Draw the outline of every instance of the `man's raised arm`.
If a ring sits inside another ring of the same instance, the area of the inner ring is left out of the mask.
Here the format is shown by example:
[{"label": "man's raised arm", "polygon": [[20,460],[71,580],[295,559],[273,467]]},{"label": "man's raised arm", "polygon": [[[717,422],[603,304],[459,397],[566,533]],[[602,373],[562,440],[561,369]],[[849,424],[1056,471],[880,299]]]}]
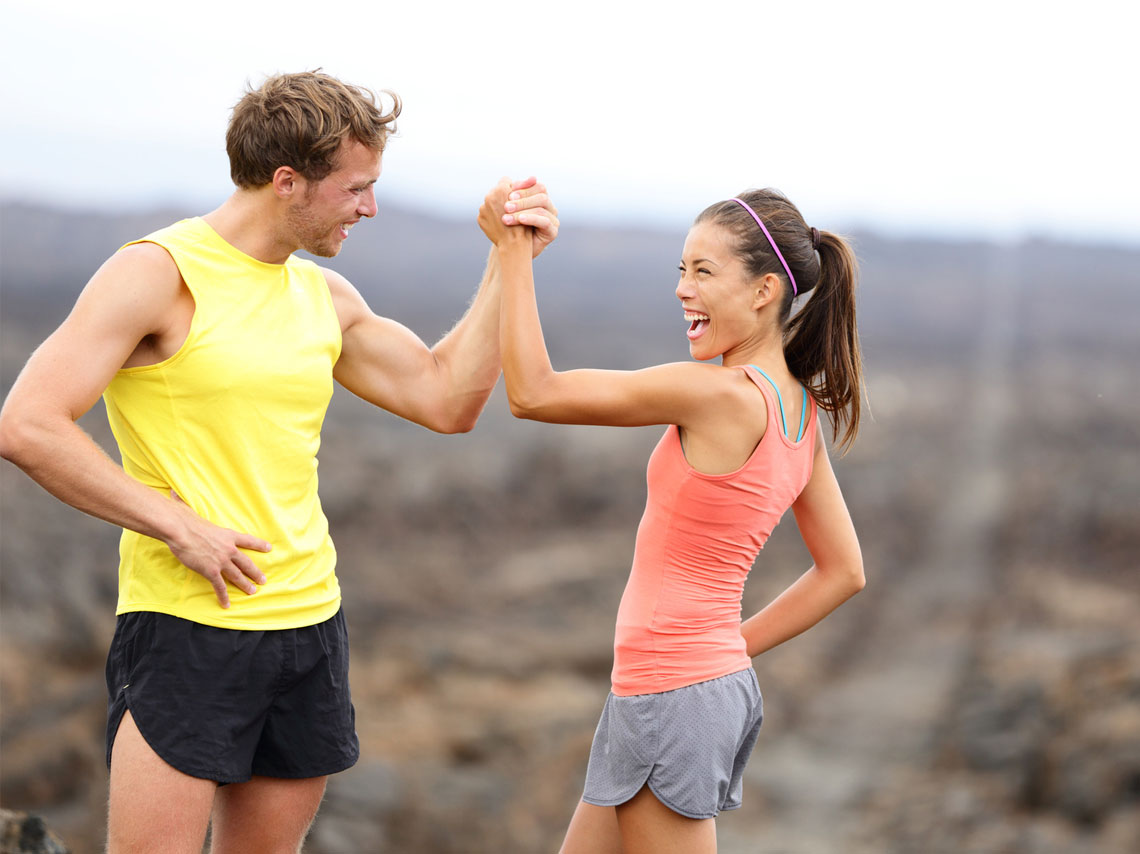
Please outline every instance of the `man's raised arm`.
[{"label": "man's raised arm", "polygon": [[[336,380],[359,397],[416,423],[442,433],[466,432],[473,428],[496,383],[501,370],[499,352],[499,300],[501,288],[497,253],[492,249],[477,293],[464,317],[431,348],[400,323],[375,315],[350,283],[332,270],[324,270],[342,328],[342,353],[333,371]],[[533,243],[536,256],[558,235],[557,213],[543,186],[529,178],[513,185],[515,227],[533,228]]]}]

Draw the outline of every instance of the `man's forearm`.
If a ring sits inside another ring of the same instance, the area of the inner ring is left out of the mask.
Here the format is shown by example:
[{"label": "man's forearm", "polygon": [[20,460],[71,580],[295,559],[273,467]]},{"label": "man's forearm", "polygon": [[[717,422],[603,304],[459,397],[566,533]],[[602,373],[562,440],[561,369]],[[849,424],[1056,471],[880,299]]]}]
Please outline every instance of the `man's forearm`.
[{"label": "man's forearm", "polygon": [[499,320],[501,288],[501,273],[497,250],[492,247],[480,285],[467,311],[458,323],[431,349],[445,377],[446,391],[458,432],[469,430],[474,426],[496,384],[501,371],[499,343]]},{"label": "man's forearm", "polygon": [[250,595],[268,579],[242,549],[269,552],[271,545],[257,536],[224,528],[204,520],[181,501],[135,481],[68,417],[20,418],[9,413],[0,420],[0,455],[16,464],[45,489],[64,502],[95,517],[164,542],[180,562],[209,581],[222,608],[230,607],[229,584]]},{"label": "man's forearm", "polygon": [[166,542],[174,535],[178,524],[178,516],[172,500],[145,486],[129,476],[77,425],[68,419],[32,420],[9,418],[5,421],[1,454],[19,467],[49,493],[77,509],[108,522]]},{"label": "man's forearm", "polygon": [[69,420],[41,422],[28,421],[15,425],[9,421],[3,434],[2,456],[17,465],[33,480],[61,501],[97,518],[157,539],[168,540],[177,528],[178,515],[170,499],[144,486],[125,472],[78,425]]}]

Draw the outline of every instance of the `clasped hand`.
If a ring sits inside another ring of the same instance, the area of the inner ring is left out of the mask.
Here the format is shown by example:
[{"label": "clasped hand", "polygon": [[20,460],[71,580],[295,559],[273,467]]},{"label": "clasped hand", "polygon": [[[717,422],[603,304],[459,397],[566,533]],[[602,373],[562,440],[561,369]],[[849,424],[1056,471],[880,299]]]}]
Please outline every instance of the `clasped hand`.
[{"label": "clasped hand", "polygon": [[557,236],[559,224],[556,208],[550,200],[545,187],[534,178],[511,182],[510,178],[502,178],[486,196],[479,212],[478,224],[490,241],[498,245],[509,239],[518,239],[520,234],[529,235],[532,243],[532,257],[537,257]]}]

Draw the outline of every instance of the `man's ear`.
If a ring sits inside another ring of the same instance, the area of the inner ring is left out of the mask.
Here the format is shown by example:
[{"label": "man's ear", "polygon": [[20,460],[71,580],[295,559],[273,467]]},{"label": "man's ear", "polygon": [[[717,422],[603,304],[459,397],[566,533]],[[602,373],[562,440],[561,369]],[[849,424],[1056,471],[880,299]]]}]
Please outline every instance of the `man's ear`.
[{"label": "man's ear", "polygon": [[290,166],[280,166],[275,171],[271,182],[275,193],[279,198],[286,199],[301,191],[304,177]]}]

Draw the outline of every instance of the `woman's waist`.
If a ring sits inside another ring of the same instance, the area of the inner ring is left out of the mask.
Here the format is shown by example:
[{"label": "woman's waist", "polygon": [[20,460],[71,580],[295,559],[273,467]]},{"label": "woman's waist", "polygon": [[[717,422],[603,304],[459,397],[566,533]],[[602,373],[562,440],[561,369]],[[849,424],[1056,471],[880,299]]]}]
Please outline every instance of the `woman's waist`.
[{"label": "woman's waist", "polygon": [[716,678],[749,667],[751,663],[738,624],[735,630],[727,628],[718,631],[684,635],[655,633],[642,627],[619,627],[615,635],[614,662],[611,680],[614,693],[620,696],[644,693],[657,693]]},{"label": "woman's waist", "polygon": [[655,666],[685,667],[689,663],[706,668],[710,662],[727,661],[738,661],[742,655],[746,658],[746,646],[738,620],[730,624],[698,629],[684,629],[675,625],[663,630],[647,626],[618,623],[616,628],[614,645],[615,665],[619,663],[642,667]]},{"label": "woman's waist", "polygon": [[733,646],[743,642],[738,614],[721,621],[703,620],[643,623],[618,620],[615,629],[615,645],[637,649],[659,650],[692,648],[697,649]]}]

